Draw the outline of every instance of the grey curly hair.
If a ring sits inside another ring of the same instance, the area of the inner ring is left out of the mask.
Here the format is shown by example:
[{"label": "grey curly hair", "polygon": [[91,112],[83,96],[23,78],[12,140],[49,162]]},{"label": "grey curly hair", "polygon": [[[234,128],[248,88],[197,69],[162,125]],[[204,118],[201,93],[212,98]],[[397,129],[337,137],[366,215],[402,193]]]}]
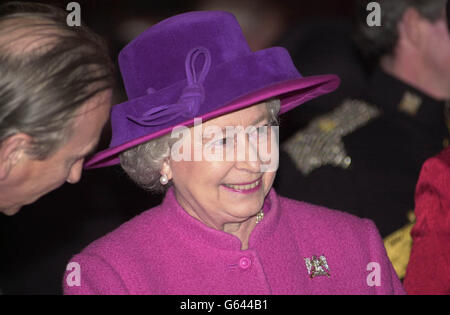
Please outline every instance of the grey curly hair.
[{"label": "grey curly hair", "polygon": [[[152,140],[132,148],[124,152],[120,156],[120,165],[127,174],[137,185],[146,190],[157,193],[165,193],[171,185],[171,181],[166,185],[162,185],[159,180],[161,176],[160,172],[162,168],[163,163],[170,158],[170,154],[172,146],[178,139],[173,139],[170,133],[163,136]],[[280,122],[278,116],[281,103],[279,99],[273,98],[265,101],[267,109],[270,115],[270,119],[277,124]]]}]

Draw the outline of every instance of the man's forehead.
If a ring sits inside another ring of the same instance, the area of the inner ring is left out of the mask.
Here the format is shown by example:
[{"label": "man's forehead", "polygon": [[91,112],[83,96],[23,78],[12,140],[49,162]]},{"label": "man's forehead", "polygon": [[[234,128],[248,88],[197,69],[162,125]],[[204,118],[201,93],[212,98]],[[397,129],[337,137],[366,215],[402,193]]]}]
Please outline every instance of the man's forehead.
[{"label": "man's forehead", "polygon": [[98,127],[99,128],[103,129],[108,120],[110,115],[111,101],[111,91],[107,90],[99,93],[90,100],[89,100],[83,105],[79,109],[72,118],[73,120],[71,127],[75,132],[78,130],[78,133],[96,133]]},{"label": "man's forehead", "polygon": [[99,93],[81,107],[72,118],[73,122],[66,128],[70,128],[70,137],[68,143],[69,147],[75,146],[77,151],[83,153],[82,155],[86,155],[96,147],[103,129],[109,118],[111,98],[111,90],[107,90]]}]

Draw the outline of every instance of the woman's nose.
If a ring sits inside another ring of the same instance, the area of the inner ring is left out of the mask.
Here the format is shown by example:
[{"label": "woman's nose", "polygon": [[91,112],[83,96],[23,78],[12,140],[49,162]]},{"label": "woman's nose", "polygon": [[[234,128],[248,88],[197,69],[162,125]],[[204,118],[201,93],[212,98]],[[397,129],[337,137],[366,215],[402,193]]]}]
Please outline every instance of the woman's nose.
[{"label": "woman's nose", "polygon": [[238,141],[236,160],[236,167],[242,169],[254,172],[272,172],[277,170],[278,166],[278,141],[277,134],[272,131],[266,131],[269,129],[264,129],[265,132],[261,132],[255,135],[249,136],[246,140],[244,145],[239,145]]},{"label": "woman's nose", "polygon": [[252,137],[245,137],[245,141],[237,141],[236,151],[235,158],[236,167],[239,169],[244,169],[248,171],[255,172],[260,172],[261,166],[261,162],[258,150],[258,145],[256,140]]}]

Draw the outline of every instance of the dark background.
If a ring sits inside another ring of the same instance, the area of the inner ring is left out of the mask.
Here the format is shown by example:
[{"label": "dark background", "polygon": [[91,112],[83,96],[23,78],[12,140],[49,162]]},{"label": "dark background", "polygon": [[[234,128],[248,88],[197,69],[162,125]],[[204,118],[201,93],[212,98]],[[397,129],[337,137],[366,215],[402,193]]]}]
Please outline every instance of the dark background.
[{"label": "dark background", "polygon": [[[353,43],[353,31],[356,18],[354,1],[322,0],[309,1],[305,0],[249,1],[243,0],[207,1],[158,1],[107,1],[76,1],[81,5],[83,22],[106,38],[111,49],[111,55],[117,64],[117,55],[121,48],[149,26],[169,16],[187,11],[214,8],[229,10],[235,13],[253,50],[257,50],[273,45],[284,46],[289,50],[302,76],[336,72],[343,81],[339,91],[309,103],[291,112],[288,117],[282,118],[281,141],[303,125],[312,117],[337,105],[346,96],[356,96],[361,92],[371,65],[364,63]],[[135,186],[118,167],[85,171],[82,180],[76,185],[66,185],[42,198],[32,205],[24,207],[19,214],[12,217],[0,216],[0,294],[60,294],[66,264],[71,257],[91,242],[109,232],[141,212],[158,204],[162,196],[152,195]],[[126,99],[118,70],[117,76],[118,80],[114,103],[120,103]],[[105,129],[99,149],[107,148],[110,138],[110,126]],[[39,1],[65,7],[71,1]]]}]

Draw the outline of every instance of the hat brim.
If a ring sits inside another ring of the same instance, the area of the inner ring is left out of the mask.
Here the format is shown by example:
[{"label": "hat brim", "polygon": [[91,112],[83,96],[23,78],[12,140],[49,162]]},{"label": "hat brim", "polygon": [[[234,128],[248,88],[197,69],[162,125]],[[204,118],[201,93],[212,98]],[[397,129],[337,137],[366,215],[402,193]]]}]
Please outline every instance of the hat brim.
[{"label": "hat brim", "polygon": [[[275,97],[279,98],[281,102],[280,115],[310,100],[333,91],[337,89],[340,83],[340,79],[335,75],[319,75],[289,80],[268,86],[239,98],[218,109],[199,116],[195,118],[201,118],[203,122],[250,106],[259,103],[264,100]],[[120,163],[119,154],[131,148],[143,143],[162,136],[171,132],[176,126],[171,126],[132,140],[116,146],[109,148],[98,153],[85,163],[84,168],[89,169],[111,166]],[[176,125],[190,127],[194,125],[194,117]]]}]

